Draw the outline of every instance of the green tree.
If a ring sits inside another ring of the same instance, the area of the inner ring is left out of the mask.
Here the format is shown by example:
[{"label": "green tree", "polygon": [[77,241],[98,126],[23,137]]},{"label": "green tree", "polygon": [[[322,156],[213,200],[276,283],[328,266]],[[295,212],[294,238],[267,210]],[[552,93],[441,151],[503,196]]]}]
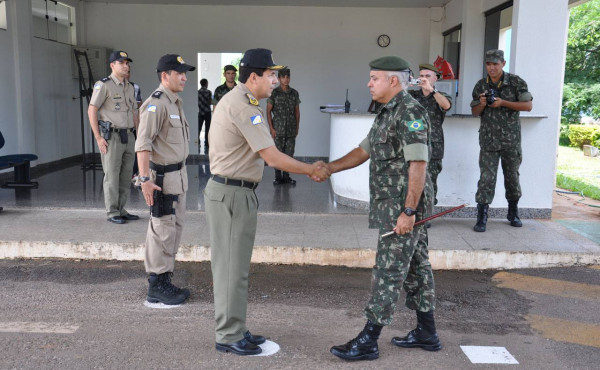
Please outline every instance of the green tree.
[{"label": "green tree", "polygon": [[565,132],[564,126],[570,124],[579,124],[582,114],[588,115],[596,119],[600,119],[600,0],[592,0],[571,9],[567,45],[564,86],[563,93],[562,117],[561,122],[563,126],[560,132]]}]

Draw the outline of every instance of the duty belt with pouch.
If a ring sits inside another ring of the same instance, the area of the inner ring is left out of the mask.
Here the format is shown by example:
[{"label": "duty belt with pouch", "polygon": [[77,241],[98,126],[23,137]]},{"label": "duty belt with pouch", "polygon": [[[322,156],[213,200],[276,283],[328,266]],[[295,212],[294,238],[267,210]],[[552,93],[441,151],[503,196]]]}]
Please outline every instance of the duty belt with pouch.
[{"label": "duty belt with pouch", "polygon": [[135,133],[135,129],[133,128],[113,128],[109,130],[111,131],[110,132],[118,133],[122,144],[127,144],[128,142],[128,133]]},{"label": "duty belt with pouch", "polygon": [[107,121],[98,120],[99,129],[100,129],[102,136],[106,141],[110,140],[111,134],[113,130],[112,128],[111,130],[112,123]]},{"label": "duty belt with pouch", "polygon": [[[166,215],[177,214],[173,206],[173,202],[178,201],[178,195],[172,194],[165,194],[161,191],[155,190],[153,193],[153,205],[150,210],[152,217],[161,217]],[[183,166],[183,162],[169,165],[160,165],[150,162],[150,168],[156,172],[156,185],[162,188],[163,186],[165,173],[179,171]]]}]

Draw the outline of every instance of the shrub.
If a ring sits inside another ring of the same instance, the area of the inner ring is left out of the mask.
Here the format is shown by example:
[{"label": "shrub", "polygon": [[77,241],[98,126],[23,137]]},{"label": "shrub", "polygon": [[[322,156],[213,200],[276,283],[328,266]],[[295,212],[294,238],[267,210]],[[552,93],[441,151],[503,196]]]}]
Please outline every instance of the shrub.
[{"label": "shrub", "polygon": [[596,142],[600,140],[600,126],[576,125],[569,125],[568,132],[568,138],[572,147],[578,147],[582,149],[584,145],[595,145]]}]

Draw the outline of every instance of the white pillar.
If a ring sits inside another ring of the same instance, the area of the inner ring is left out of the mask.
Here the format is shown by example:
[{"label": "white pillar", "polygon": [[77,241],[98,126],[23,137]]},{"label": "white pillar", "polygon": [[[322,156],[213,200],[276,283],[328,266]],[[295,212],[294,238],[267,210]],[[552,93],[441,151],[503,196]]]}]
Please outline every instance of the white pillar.
[{"label": "white pillar", "polygon": [[482,78],[482,71],[484,40],[485,19],[482,9],[482,2],[479,0],[464,0],[463,4],[462,13],[461,43],[460,58],[460,74],[458,91],[460,92],[456,102],[456,113],[467,114],[471,114],[470,103],[472,99],[471,93],[476,82]]},{"label": "white pillar", "polygon": [[36,141],[34,115],[34,108],[32,53],[32,11],[31,0],[7,1],[7,13],[9,16],[9,22],[8,27],[11,35],[14,66],[16,106],[14,108],[16,112],[17,142],[17,149],[19,153],[36,153]]}]

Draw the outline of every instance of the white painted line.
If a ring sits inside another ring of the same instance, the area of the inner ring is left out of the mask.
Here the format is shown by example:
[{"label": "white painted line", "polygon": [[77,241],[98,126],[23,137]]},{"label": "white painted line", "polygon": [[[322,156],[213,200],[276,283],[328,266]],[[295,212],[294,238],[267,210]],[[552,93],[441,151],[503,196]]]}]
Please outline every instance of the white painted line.
[{"label": "white painted line", "polygon": [[38,322],[0,322],[0,332],[15,333],[42,333],[65,334],[73,334],[79,327],[79,325],[74,325],[62,323]]},{"label": "white painted line", "polygon": [[508,352],[505,347],[477,346],[460,346],[463,351],[472,363],[491,364],[519,364],[517,360]]},{"label": "white painted line", "polygon": [[259,354],[252,356],[270,356],[276,353],[280,350],[280,346],[277,343],[267,340],[266,339],[265,343],[259,345],[259,346],[262,350],[263,351]]},{"label": "white painted line", "polygon": [[144,301],[144,305],[147,307],[155,309],[170,309],[174,308],[181,307],[181,305],[166,305],[162,303],[151,303],[147,301]]}]

